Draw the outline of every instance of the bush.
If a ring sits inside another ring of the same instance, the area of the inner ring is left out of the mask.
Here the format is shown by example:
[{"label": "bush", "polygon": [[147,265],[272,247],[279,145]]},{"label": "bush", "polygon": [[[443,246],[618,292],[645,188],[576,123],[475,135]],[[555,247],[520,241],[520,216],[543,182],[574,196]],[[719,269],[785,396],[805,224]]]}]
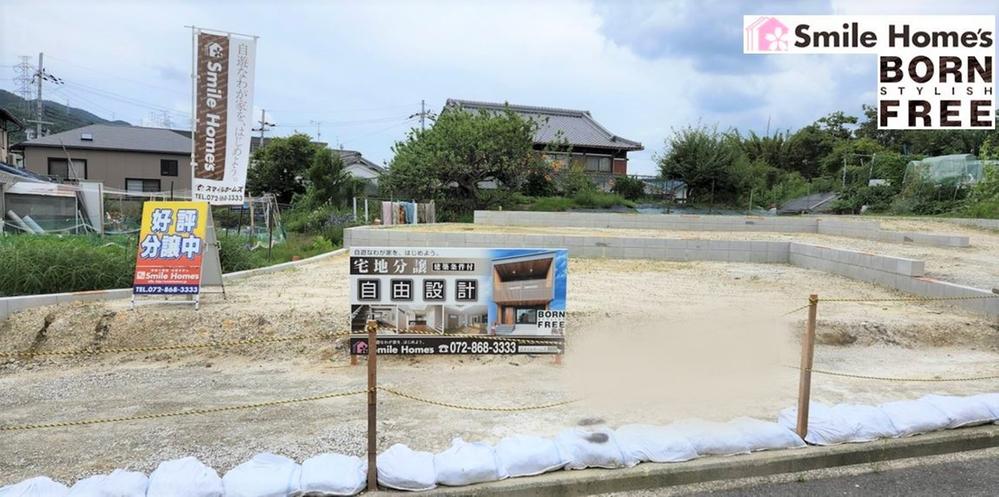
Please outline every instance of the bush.
[{"label": "bush", "polygon": [[136,250],[135,240],[126,237],[102,238],[95,236],[37,236],[23,235],[0,238],[0,296],[8,296],[68,292],[131,287],[134,270]]},{"label": "bush", "polygon": [[621,176],[615,178],[614,184],[611,191],[629,200],[637,200],[644,196],[646,183],[639,179],[627,176]]},{"label": "bush", "polygon": [[572,199],[563,197],[541,197],[529,206],[529,210],[535,211],[556,212],[566,211],[576,205]]},{"label": "bush", "polygon": [[617,194],[597,191],[582,191],[573,196],[573,200],[578,207],[585,208],[607,209],[620,206],[634,208],[634,203]]},{"label": "bush", "polygon": [[224,237],[219,240],[220,244],[219,255],[223,273],[240,271],[252,269],[258,266],[248,245],[246,239],[239,237],[232,237],[226,238]]}]

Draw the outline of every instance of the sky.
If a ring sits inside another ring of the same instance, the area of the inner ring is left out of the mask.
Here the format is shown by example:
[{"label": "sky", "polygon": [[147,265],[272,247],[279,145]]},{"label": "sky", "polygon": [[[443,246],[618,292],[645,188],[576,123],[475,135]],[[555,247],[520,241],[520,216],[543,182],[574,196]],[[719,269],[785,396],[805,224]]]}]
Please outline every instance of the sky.
[{"label": "sky", "polygon": [[191,25],[258,35],[254,108],[276,126],[267,136],[304,132],[333,145],[358,151],[381,165],[391,160],[392,146],[417,125],[422,100],[430,111],[439,112],[448,98],[490,101],[587,110],[612,133],[643,143],[645,150],[630,154],[629,173],[656,174],[655,158],[665,151],[665,141],[676,128],[700,124],[763,133],[800,127],[838,109],[861,116],[861,105],[875,101],[875,59],[866,55],[823,55],[767,56],[742,54],[742,15],[767,14],[999,14],[999,0],[834,0],[812,1],[768,0],[743,1],[705,0],[621,1],[556,0],[454,1],[197,1],[193,2],[1,0],[0,5],[0,88],[16,92],[15,67],[25,55],[33,65],[43,51],[46,71],[64,80],[64,85],[46,84],[43,97],[86,109],[106,119],[121,119],[134,124],[190,128],[191,106]]}]

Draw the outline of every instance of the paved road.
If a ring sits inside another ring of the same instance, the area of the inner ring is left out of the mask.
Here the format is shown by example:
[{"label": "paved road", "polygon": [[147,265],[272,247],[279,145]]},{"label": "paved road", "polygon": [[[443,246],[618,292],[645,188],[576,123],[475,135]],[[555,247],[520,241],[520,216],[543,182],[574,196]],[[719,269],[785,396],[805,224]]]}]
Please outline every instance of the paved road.
[{"label": "paved road", "polygon": [[892,497],[896,496],[913,497],[945,497],[949,496],[972,497],[994,497],[999,495],[999,455],[975,460],[959,461],[911,467],[857,475],[837,476],[829,478],[789,482],[773,484],[762,484],[743,488],[686,494],[690,497],[795,497],[801,496],[814,497],[874,497]]}]

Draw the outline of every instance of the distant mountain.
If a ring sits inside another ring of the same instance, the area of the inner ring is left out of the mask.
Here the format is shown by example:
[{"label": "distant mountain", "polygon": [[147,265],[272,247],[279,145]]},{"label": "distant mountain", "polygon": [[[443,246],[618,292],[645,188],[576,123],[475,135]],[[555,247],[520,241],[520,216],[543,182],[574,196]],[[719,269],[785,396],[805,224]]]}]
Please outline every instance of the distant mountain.
[{"label": "distant mountain", "polygon": [[[131,124],[121,120],[109,121],[81,108],[71,107],[49,100],[43,100],[43,120],[53,122],[42,126],[51,134],[73,129],[92,124],[107,124],[127,126]],[[36,100],[25,100],[19,96],[8,91],[0,89],[0,107],[4,108],[23,122],[27,127],[34,128],[34,124],[25,122],[35,119]],[[10,133],[10,143],[17,143],[27,139],[24,131]]]}]

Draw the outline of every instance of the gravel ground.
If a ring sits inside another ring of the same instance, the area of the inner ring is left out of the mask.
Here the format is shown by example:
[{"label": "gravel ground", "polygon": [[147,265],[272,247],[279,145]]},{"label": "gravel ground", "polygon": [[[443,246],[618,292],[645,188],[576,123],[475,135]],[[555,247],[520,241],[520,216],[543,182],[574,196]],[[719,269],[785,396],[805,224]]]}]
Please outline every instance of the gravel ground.
[{"label": "gravel ground", "polygon": [[[797,334],[805,314],[780,315],[802,304],[809,292],[843,296],[892,297],[900,294],[825,273],[780,265],[572,259],[570,265],[568,352],[563,367],[552,364],[550,357],[506,356],[474,357],[384,357],[379,360],[380,383],[433,399],[483,406],[530,405],[583,396],[586,401],[558,409],[508,413],[453,410],[380,394],[379,449],[400,441],[421,450],[440,451],[455,437],[492,442],[512,433],[551,435],[586,418],[600,418],[612,425],[634,422],[666,422],[689,416],[723,420],[743,414],[772,420],[780,409],[794,404],[798,372],[781,366],[796,363]],[[0,362],[0,426],[122,416],[249,403],[364,388],[365,367],[351,367],[342,343],[327,339],[189,352],[134,353],[93,357],[67,357]],[[65,482],[118,467],[147,471],[168,458],[194,455],[223,472],[265,449],[301,460],[324,450],[361,455],[365,438],[365,404],[362,395],[312,402],[213,414],[17,432],[0,432],[0,485],[42,473]],[[158,345],[343,330],[347,322],[347,258],[337,257],[292,270],[250,278],[228,285],[228,299],[206,296],[199,311],[177,306],[143,306],[132,312],[125,301],[54,306],[23,311],[0,323],[0,351]],[[997,324],[944,305],[903,303],[851,304],[821,305],[816,368],[892,376],[919,377],[994,374],[999,357]],[[998,381],[959,383],[884,383],[816,376],[813,398],[823,401],[878,402],[936,392],[963,394],[999,391]]]}]

